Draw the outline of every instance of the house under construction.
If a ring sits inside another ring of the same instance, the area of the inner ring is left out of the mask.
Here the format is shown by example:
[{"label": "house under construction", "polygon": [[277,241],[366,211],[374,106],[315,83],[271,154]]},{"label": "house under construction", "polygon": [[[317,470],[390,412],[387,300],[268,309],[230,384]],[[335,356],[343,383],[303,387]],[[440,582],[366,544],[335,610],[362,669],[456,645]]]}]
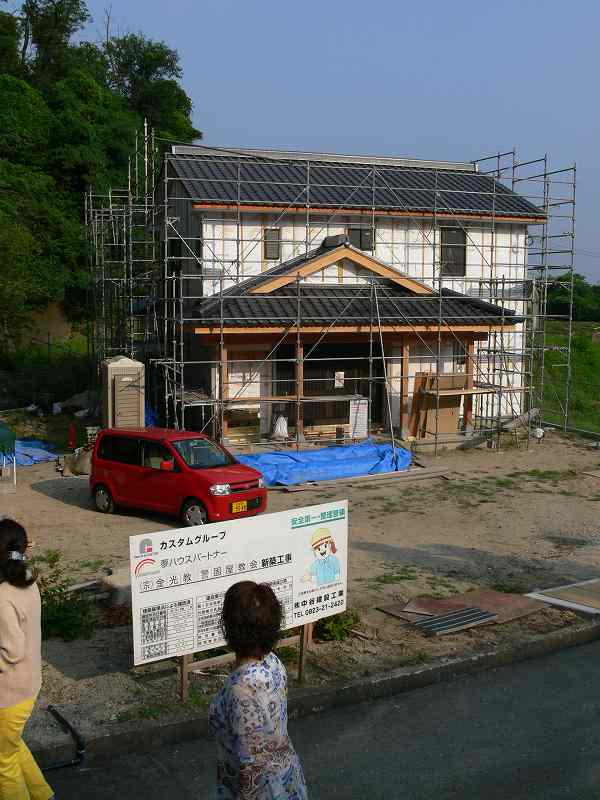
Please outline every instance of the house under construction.
[{"label": "house under construction", "polygon": [[399,438],[430,439],[436,446],[479,432],[498,434],[507,423],[532,408],[553,407],[554,421],[566,426],[569,408],[571,314],[561,320],[560,364],[546,365],[548,319],[546,313],[547,288],[558,279],[572,291],[575,193],[575,167],[551,171],[547,157],[520,163],[514,151],[471,162],[444,162],[262,150],[173,146],[159,160],[153,138],[145,132],[131,161],[129,186],[104,196],[88,194],[87,207],[96,318],[93,343],[99,359],[122,353],[146,362],[148,398],[167,426],[202,430],[224,440],[256,443],[268,440],[277,419],[285,418],[290,440],[360,439],[376,433]]}]

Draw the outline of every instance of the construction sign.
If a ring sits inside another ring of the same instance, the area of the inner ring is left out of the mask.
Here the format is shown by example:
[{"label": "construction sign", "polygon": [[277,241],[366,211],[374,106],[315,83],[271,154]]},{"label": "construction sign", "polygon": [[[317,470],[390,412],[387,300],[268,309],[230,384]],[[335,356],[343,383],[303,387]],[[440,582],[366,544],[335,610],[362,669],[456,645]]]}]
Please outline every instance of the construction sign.
[{"label": "construction sign", "polygon": [[284,612],[283,629],[294,628],[346,610],[347,581],[348,501],[344,500],[309,507],[210,524],[130,537],[130,551],[134,652],[134,663],[138,665],[165,658],[187,655],[221,646],[225,644],[220,625],[221,610],[225,593],[231,585],[244,580],[270,584],[281,601]]}]

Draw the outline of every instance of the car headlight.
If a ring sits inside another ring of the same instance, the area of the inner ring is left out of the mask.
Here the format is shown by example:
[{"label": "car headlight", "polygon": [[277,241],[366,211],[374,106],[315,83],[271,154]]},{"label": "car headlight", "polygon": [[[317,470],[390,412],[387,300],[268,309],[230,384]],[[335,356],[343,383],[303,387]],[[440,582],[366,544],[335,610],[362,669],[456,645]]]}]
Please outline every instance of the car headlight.
[{"label": "car headlight", "polygon": [[211,494],[219,496],[229,495],[231,493],[231,489],[230,484],[226,483],[222,484],[216,484],[211,486],[209,490]]},{"label": "car headlight", "polygon": [[265,483],[264,478],[260,477],[258,480],[258,488],[265,488]]}]

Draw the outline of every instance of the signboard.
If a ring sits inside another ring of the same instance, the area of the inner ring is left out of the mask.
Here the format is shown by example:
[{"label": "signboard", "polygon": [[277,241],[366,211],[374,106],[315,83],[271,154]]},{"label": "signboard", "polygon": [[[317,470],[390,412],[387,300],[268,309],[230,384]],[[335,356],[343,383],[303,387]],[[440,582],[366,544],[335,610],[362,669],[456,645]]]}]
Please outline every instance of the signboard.
[{"label": "signboard", "polygon": [[368,437],[368,428],[369,402],[368,398],[357,398],[350,401],[349,430],[349,434],[350,438],[362,439]]},{"label": "signboard", "polygon": [[344,500],[253,517],[130,537],[130,551],[134,652],[134,663],[138,665],[165,658],[185,655],[222,646],[224,642],[220,627],[220,614],[225,593],[231,585],[244,580],[270,584],[282,603],[284,614],[283,629],[290,629],[346,610],[348,502]]}]

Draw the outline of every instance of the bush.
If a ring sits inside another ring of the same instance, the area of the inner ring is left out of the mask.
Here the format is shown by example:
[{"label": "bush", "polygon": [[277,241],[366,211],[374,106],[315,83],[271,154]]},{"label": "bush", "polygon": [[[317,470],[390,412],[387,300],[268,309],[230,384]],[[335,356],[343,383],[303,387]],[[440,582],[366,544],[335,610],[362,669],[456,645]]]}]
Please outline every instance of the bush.
[{"label": "bush", "polygon": [[319,620],[315,625],[314,634],[315,638],[322,641],[342,641],[350,636],[351,629],[360,622],[360,617],[357,611],[353,609],[349,609],[339,614]]},{"label": "bush", "polygon": [[91,637],[98,619],[97,611],[89,599],[73,594],[69,589],[70,584],[65,575],[65,568],[62,563],[62,556],[59,551],[50,550],[42,557],[35,560],[41,567],[41,573],[38,582],[42,606],[42,639],[57,637],[67,641]]}]

